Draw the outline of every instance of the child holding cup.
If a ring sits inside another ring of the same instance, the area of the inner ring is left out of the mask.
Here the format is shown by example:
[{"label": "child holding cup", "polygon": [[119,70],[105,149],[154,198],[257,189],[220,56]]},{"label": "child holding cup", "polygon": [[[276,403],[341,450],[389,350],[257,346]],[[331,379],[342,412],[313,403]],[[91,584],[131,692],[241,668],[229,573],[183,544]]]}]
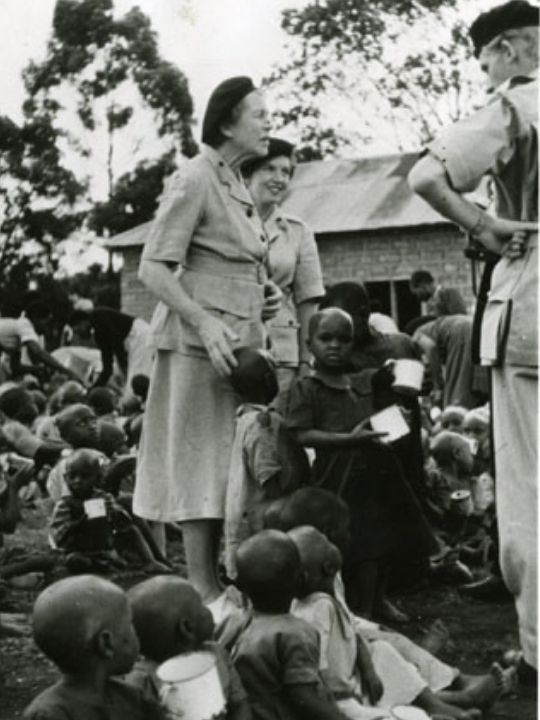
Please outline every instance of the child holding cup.
[{"label": "child holding cup", "polygon": [[126,563],[116,551],[124,539],[150,570],[169,572],[170,568],[157,560],[150,547],[128,512],[116,502],[112,495],[103,490],[103,455],[97,451],[90,449],[78,449],[66,461],[65,480],[68,494],[64,494],[56,504],[51,518],[49,539],[52,545],[65,553],[67,568],[74,572],[88,572],[125,567]]},{"label": "child holding cup", "polygon": [[404,622],[407,618],[391,604],[386,596],[386,586],[393,563],[425,560],[436,547],[431,533],[415,497],[405,479],[399,462],[391,446],[380,441],[385,435],[369,430],[369,420],[376,408],[376,393],[394,380],[386,368],[348,375],[353,347],[353,323],[351,317],[341,309],[329,308],[314,314],[309,329],[309,346],[315,361],[315,370],[312,375],[299,380],[292,388],[289,407],[288,425],[302,446],[314,448],[316,455],[313,471],[315,483],[340,495],[348,505],[351,515],[351,530],[355,547],[354,560],[343,569],[350,603],[365,617],[376,616],[387,621]]}]

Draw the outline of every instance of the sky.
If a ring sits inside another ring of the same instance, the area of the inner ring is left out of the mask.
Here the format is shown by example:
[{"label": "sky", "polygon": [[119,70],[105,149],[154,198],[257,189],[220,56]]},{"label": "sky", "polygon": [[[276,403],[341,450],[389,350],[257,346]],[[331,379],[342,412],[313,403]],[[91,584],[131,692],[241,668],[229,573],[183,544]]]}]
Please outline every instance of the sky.
[{"label": "sky", "polygon": [[[302,7],[308,0],[114,0],[115,12],[121,15],[137,4],[151,19],[152,27],[157,33],[160,52],[165,59],[177,65],[187,77],[195,107],[195,138],[199,139],[199,127],[208,97],[215,86],[227,77],[240,74],[249,74],[257,84],[284,55],[283,47],[286,36],[280,26],[281,10],[287,7]],[[0,115],[7,115],[17,122],[22,118],[21,107],[24,96],[21,72],[31,59],[39,61],[45,57],[47,41],[51,32],[53,14],[56,0],[0,0],[0,24],[2,41],[0,47]],[[105,262],[106,252],[94,246],[89,248],[83,243],[68,241],[64,266],[68,272],[74,272],[94,261]],[[106,148],[94,145],[95,167],[104,172]],[[120,153],[117,160],[121,166],[124,159]],[[126,162],[132,161],[126,148]]]},{"label": "sky", "polygon": [[[281,9],[288,7],[302,7],[308,0],[115,0],[115,10],[121,15],[136,4],[151,18],[152,24],[158,35],[160,50],[164,58],[176,64],[188,77],[195,104],[196,117],[200,121],[208,95],[220,81],[231,75],[249,74],[258,82],[283,55],[283,42],[287,37],[280,27]],[[55,0],[0,0],[0,22],[2,40],[0,51],[0,113],[19,120],[23,91],[20,73],[30,59],[38,60],[43,58],[51,26]]]},{"label": "sky", "polygon": [[[188,79],[195,108],[194,138],[200,139],[200,123],[208,97],[215,86],[224,79],[233,75],[248,74],[257,83],[286,57],[285,46],[288,37],[280,27],[282,9],[306,6],[308,0],[114,0],[115,13],[121,15],[137,4],[149,17],[157,35],[161,56],[178,66]],[[0,115],[7,115],[17,122],[21,119],[21,105],[25,95],[20,73],[31,59],[39,61],[45,57],[47,41],[51,34],[52,20],[56,0],[0,0],[0,31],[2,39],[0,46]],[[153,122],[140,111],[136,116],[140,125],[133,128],[134,135],[144,138],[135,154],[133,142],[120,138],[115,149],[116,176],[132,169],[138,159],[149,158],[158,153],[158,142],[152,140]],[[92,136],[92,194],[97,200],[106,195],[106,178],[107,145],[104,137],[102,142]],[[461,0],[468,15],[495,5],[496,0]],[[80,158],[73,153],[66,163],[78,174]],[[374,144],[363,152],[384,152]],[[333,113],[340,113],[339,106],[333,105]]]}]

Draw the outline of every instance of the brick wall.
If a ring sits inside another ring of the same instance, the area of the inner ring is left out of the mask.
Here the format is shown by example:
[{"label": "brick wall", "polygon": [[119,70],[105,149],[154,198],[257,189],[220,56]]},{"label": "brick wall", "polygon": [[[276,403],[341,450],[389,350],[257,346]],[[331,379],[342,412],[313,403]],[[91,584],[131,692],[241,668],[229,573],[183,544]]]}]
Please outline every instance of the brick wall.
[{"label": "brick wall", "polygon": [[[424,228],[358,233],[351,233],[344,235],[322,235],[317,239],[325,283],[329,284],[344,280],[371,281],[407,280],[415,269],[428,269],[438,282],[448,286],[457,287],[469,304],[473,302],[469,262],[463,255],[465,239],[457,229],[447,225]],[[141,246],[122,248],[124,263],[122,274],[122,307],[126,312],[149,320],[156,302],[137,278],[137,273]]]},{"label": "brick wall", "polygon": [[436,281],[444,285],[458,288],[469,305],[473,300],[469,262],[463,255],[465,240],[463,234],[452,226],[442,225],[417,228],[358,233],[351,233],[344,235],[321,235],[317,240],[325,284],[346,280],[371,281],[408,280],[414,270],[423,269],[430,271]]}]

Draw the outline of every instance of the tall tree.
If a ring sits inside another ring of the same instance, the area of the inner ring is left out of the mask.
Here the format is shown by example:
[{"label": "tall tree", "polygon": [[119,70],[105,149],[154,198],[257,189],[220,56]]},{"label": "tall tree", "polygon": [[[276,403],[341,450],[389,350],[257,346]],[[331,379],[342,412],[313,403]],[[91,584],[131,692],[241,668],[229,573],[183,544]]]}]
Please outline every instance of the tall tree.
[{"label": "tall tree", "polygon": [[55,248],[57,242],[67,237],[83,220],[76,202],[85,189],[72,172],[63,167],[58,144],[61,132],[52,124],[51,107],[45,107],[39,117],[28,118],[19,126],[6,117],[0,117],[0,311],[7,316],[20,313],[31,278],[52,272],[56,269],[58,259]]},{"label": "tall tree", "polygon": [[281,24],[289,37],[287,60],[265,80],[277,109],[276,116],[278,127],[296,138],[299,143],[301,156],[310,159],[376,142],[379,147],[389,150],[410,150],[430,139],[441,126],[457,119],[470,109],[479,98],[478,73],[474,66],[463,20],[464,0],[314,0],[302,8],[284,10]]},{"label": "tall tree", "polygon": [[[53,20],[53,30],[44,62],[30,64],[25,73],[25,81],[28,97],[24,109],[28,116],[40,117],[49,103],[56,102],[55,121],[71,128],[68,138],[74,166],[84,169],[91,178],[90,189],[94,200],[112,200],[117,176],[134,169],[136,163],[144,160],[146,166],[155,161],[160,167],[171,154],[192,156],[198,151],[192,135],[193,105],[187,80],[177,68],[160,57],[155,33],[148,18],[137,6],[121,17],[114,17],[112,0],[57,0]],[[101,152],[102,168],[97,162]]]}]

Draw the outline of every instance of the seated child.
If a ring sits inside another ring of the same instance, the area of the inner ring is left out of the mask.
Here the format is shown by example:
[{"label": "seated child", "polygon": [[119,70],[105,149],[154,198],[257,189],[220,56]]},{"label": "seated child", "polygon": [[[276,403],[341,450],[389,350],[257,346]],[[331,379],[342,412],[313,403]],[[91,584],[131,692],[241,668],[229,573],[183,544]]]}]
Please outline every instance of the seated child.
[{"label": "seated child", "polygon": [[[438,700],[426,688],[426,684],[416,674],[409,671],[408,664],[387,643],[380,641],[372,644],[373,661],[381,672],[381,682],[370,659],[366,667],[365,648],[354,626],[354,619],[336,590],[336,582],[341,565],[341,556],[338,549],[313,527],[304,526],[293,529],[288,533],[297,546],[301,559],[303,578],[301,590],[292,607],[291,614],[306,621],[317,630],[321,643],[320,667],[324,680],[337,699],[338,706],[350,720],[367,720],[381,716],[381,711],[364,703],[362,681],[366,672],[371,673],[379,683],[379,691],[375,694],[371,692],[371,702],[388,712],[393,705],[418,705],[431,713],[452,718],[467,718],[475,716]],[[375,686],[373,676],[369,687]]]},{"label": "seated child", "polygon": [[23,717],[27,720],[56,720],[60,718],[83,718],[87,720],[99,720],[106,717],[110,720],[166,720],[159,705],[143,697],[141,692],[113,678],[130,670],[137,656],[138,645],[126,596],[120,588],[107,580],[94,576],[85,575],[61,580],[49,586],[37,597],[33,614],[33,631],[36,644],[49,659],[56,664],[62,674],[60,681],[39,694],[24,711]]},{"label": "seated child", "polygon": [[[489,674],[477,676],[468,676],[438,660],[431,652],[416,644],[403,635],[351,614],[345,602],[341,580],[337,574],[334,591],[334,596],[348,613],[360,642],[359,650],[366,640],[371,654],[372,670],[364,657],[362,678],[366,693],[373,704],[377,699],[375,674],[383,683],[384,694],[379,703],[390,705],[413,701],[427,710],[439,707],[441,702],[455,707],[450,717],[460,717],[455,709],[488,708],[497,698],[511,690],[515,683],[515,672],[502,669],[499,665],[493,664]],[[347,552],[350,539],[348,532],[349,514],[343,502],[332,493],[318,488],[302,488],[286,498],[278,509],[270,508],[265,515],[265,524],[286,531],[308,524],[313,525],[337,547],[342,555]],[[403,695],[414,690],[416,694]],[[475,717],[474,713],[462,717]]]},{"label": "seated child", "polygon": [[46,488],[49,495],[55,503],[63,496],[68,493],[64,477],[66,460],[73,450],[80,448],[98,449],[99,443],[97,421],[94,411],[85,404],[75,403],[60,411],[54,420],[61,439],[65,444],[63,456],[50,472],[46,482]]},{"label": "seated child", "polygon": [[112,423],[116,422],[117,417],[115,397],[114,393],[109,388],[103,387],[93,387],[88,393],[86,400],[88,404],[94,411],[97,417],[102,420]]},{"label": "seated child", "polygon": [[264,511],[270,502],[291,492],[309,481],[309,464],[304,450],[293,441],[280,414],[269,406],[279,390],[275,367],[268,354],[263,351],[241,348],[234,352],[238,365],[231,370],[230,382],[242,401],[238,410],[230,464],[225,507],[225,560],[228,577],[234,578],[236,574],[234,558],[236,550],[243,540],[262,529]]},{"label": "seated child", "polygon": [[448,430],[452,432],[461,433],[463,432],[464,423],[467,412],[467,410],[460,406],[454,406],[450,405],[445,407],[441,414],[439,421],[441,430]]},{"label": "seated child", "polygon": [[473,474],[479,476],[485,472],[492,474],[492,454],[490,436],[490,423],[489,410],[487,406],[473,409],[467,412],[464,420],[463,433],[469,440],[474,459],[473,468]]},{"label": "seated child", "polygon": [[56,415],[65,408],[75,404],[85,403],[86,397],[86,391],[84,387],[81,383],[72,380],[63,383],[54,393],[51,397],[49,403],[49,415],[39,418],[36,422],[36,433],[38,437],[46,441],[58,443],[61,447],[65,446],[60,435],[55,419]]},{"label": "seated child", "polygon": [[369,419],[375,410],[375,387],[381,386],[388,369],[367,370],[357,374],[349,374],[344,371],[350,363],[353,346],[353,323],[351,317],[340,309],[330,308],[314,314],[310,320],[308,344],[315,361],[315,373],[296,381],[291,390],[287,423],[301,445],[315,449],[316,457],[313,469],[313,483],[337,493],[345,500],[351,512],[351,528],[354,538],[355,553],[345,557],[344,575],[349,601],[365,617],[375,616],[393,622],[404,622],[408,618],[387,599],[386,589],[392,565],[396,564],[425,562],[436,546],[417,499],[404,477],[402,467],[392,447],[379,441],[384,434],[376,433],[369,429]]},{"label": "seated child", "polygon": [[65,495],[56,503],[50,524],[50,544],[66,553],[66,566],[72,571],[87,571],[123,567],[127,565],[118,554],[117,550],[126,551],[126,546],[147,564],[148,569],[167,573],[171,569],[157,560],[149,544],[127,511],[117,503],[111,495],[103,490],[103,471],[101,454],[93,450],[79,449],[66,460],[65,480],[69,494]]},{"label": "seated child", "polygon": [[239,546],[237,553],[238,586],[249,598],[253,606],[253,611],[232,650],[231,656],[247,693],[253,720],[292,720],[299,717],[314,720],[343,720],[345,716],[340,712],[319,674],[319,646],[317,632],[306,623],[290,614],[289,609],[300,580],[300,560],[294,542],[284,533],[267,529],[253,536]]},{"label": "seated child", "polygon": [[29,391],[19,386],[15,386],[2,392],[0,396],[0,411],[2,415],[2,430],[5,438],[10,447],[21,456],[33,459],[37,467],[56,462],[60,454],[61,450],[58,444],[42,440],[35,435],[31,428],[38,414],[37,408]]},{"label": "seated child", "polygon": [[160,700],[160,682],[155,672],[160,664],[175,656],[204,650],[212,653],[216,659],[216,665],[226,703],[226,713],[218,717],[229,720],[250,720],[251,716],[246,695],[237,673],[224,649],[212,640],[214,625],[212,614],[203,604],[199,595],[190,583],[178,577],[158,576],[138,584],[127,593],[132,612],[134,626],[139,640],[142,657],[124,681],[140,689],[147,698],[156,701]]},{"label": "seated child", "polygon": [[481,517],[493,499],[493,487],[491,487],[491,494],[486,504],[486,494],[481,489],[478,481],[472,474],[474,460],[470,444],[463,435],[449,431],[443,431],[433,438],[431,445],[431,453],[436,465],[435,469],[428,473],[427,482],[428,495],[431,507],[441,527],[444,527],[452,511],[451,494],[457,490],[467,490],[471,492],[472,508],[472,513]]}]

